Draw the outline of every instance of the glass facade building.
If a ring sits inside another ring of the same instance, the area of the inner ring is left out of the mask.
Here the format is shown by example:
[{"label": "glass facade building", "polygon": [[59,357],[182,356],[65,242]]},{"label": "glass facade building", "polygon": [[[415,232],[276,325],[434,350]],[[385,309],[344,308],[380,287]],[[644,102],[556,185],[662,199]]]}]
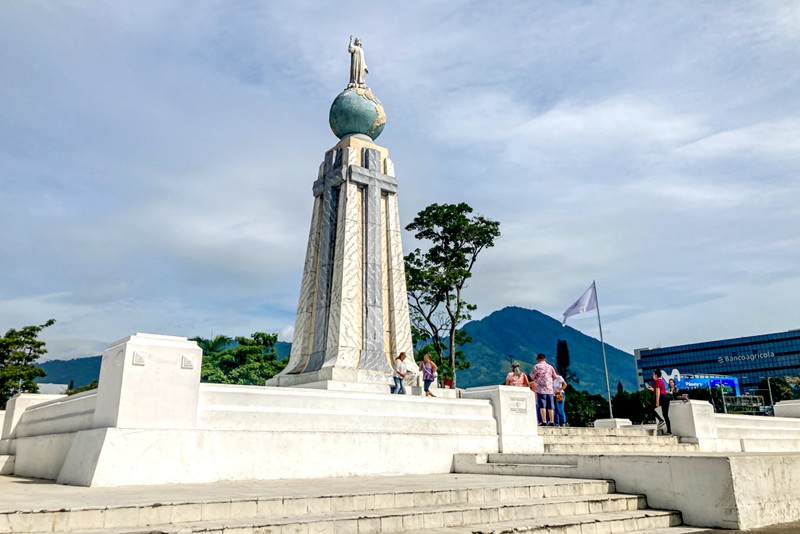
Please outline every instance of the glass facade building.
[{"label": "glass facade building", "polygon": [[640,388],[651,380],[653,369],[661,368],[666,378],[677,374],[684,375],[729,376],[738,378],[741,392],[745,393],[758,387],[762,378],[773,377],[796,376],[800,375],[800,329],[786,332],[668,347],[636,349],[635,356]]}]

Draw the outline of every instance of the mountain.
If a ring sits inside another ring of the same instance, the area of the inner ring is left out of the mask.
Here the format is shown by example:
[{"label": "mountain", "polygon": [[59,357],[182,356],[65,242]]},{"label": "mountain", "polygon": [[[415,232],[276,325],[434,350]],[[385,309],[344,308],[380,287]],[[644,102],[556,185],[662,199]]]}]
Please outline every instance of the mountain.
[{"label": "mountain", "polygon": [[[584,334],[568,326],[563,327],[559,321],[538,311],[517,307],[506,307],[480,320],[467,323],[463,328],[473,338],[472,342],[461,347],[470,362],[470,369],[458,372],[458,386],[463,387],[472,387],[503,383],[510,369],[508,356],[512,354],[515,360],[520,362],[522,369],[529,372],[539,352],[546,354],[548,363],[555,366],[555,353],[558,339],[566,340],[570,354],[570,370],[578,376],[579,384],[571,384],[578,389],[605,395],[606,385],[600,341]],[[612,394],[616,393],[617,383],[621,382],[627,391],[638,390],[637,372],[633,355],[606,344],[605,348]]]},{"label": "mountain", "polygon": [[50,383],[65,384],[69,385],[72,380],[74,387],[80,387],[86,385],[99,378],[100,368],[102,356],[92,356],[68,360],[51,360],[40,363],[39,366],[43,368],[47,374],[47,376],[36,379],[36,383]]},{"label": "mountain", "polygon": [[[572,385],[578,389],[605,395],[606,387],[600,342],[568,326],[563,328],[559,321],[537,311],[518,307],[506,307],[480,320],[468,322],[463,328],[473,338],[472,342],[462,347],[471,364],[470,369],[458,372],[458,386],[463,387],[473,387],[504,383],[505,377],[509,370],[509,354],[521,363],[522,369],[528,372],[536,360],[536,355],[540,352],[546,355],[550,364],[555,365],[555,351],[558,338],[566,341],[570,352],[570,370],[577,375],[580,383]],[[52,360],[41,364],[48,375],[37,381],[68,384],[72,380],[76,388],[98,379],[101,360],[99,356],[69,360]],[[611,390],[616,393],[617,383],[621,381],[627,391],[638,390],[635,361],[633,355],[606,344],[606,352]],[[291,343],[278,342],[275,347],[280,358],[290,355]]]}]

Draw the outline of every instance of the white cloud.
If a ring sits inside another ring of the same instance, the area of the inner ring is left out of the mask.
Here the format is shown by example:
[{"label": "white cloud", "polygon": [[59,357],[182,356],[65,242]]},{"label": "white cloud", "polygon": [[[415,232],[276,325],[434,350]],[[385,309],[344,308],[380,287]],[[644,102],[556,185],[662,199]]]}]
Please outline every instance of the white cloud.
[{"label": "white cloud", "polygon": [[[380,141],[391,150],[401,186],[401,216],[404,223],[431,202],[469,202],[479,213],[502,221],[503,238],[481,258],[466,295],[484,314],[510,303],[534,307],[557,316],[596,278],[608,324],[607,340],[623,348],[725,337],[783,329],[800,321],[791,291],[793,267],[800,261],[796,230],[800,225],[800,113],[797,106],[799,73],[789,68],[800,50],[796,28],[799,8],[779,3],[753,5],[717,3],[686,8],[671,5],[533,4],[528,2],[367,4],[354,11],[333,3],[141,2],[134,4],[58,4],[33,0],[0,4],[0,100],[0,243],[0,324],[15,327],[58,319],[48,336],[52,356],[71,356],[139,330],[184,335],[243,335],[266,330],[290,339],[312,204],[310,189],[325,150],[336,142],[326,125],[330,101],[346,85],[348,34],[364,38],[371,85],[387,107],[388,125]],[[769,302],[755,309],[746,302]]]}]

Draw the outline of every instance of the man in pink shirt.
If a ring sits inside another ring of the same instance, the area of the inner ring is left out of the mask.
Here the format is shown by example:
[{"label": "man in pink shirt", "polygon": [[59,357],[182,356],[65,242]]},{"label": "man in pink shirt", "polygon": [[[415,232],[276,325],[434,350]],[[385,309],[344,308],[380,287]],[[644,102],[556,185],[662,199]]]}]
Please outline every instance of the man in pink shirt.
[{"label": "man in pink shirt", "polygon": [[532,387],[531,389],[537,393],[537,405],[540,411],[542,423],[539,425],[555,426],[554,414],[555,398],[553,384],[557,374],[554,368],[546,362],[545,354],[539,353],[537,357],[537,363],[533,368],[530,375]]},{"label": "man in pink shirt", "polygon": [[[669,416],[670,399],[666,384],[662,378],[662,370],[660,368],[653,370],[653,386],[645,386],[655,393],[654,415],[659,422],[657,426],[657,430],[661,430],[664,425],[666,425],[666,435],[671,435],[671,423]],[[655,410],[660,407],[662,408],[663,418]]]}]

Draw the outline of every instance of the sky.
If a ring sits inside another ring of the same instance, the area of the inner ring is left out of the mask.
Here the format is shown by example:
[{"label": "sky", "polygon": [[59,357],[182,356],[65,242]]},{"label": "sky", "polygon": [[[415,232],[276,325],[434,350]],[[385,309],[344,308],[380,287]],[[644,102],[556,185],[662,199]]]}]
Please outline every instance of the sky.
[{"label": "sky", "polygon": [[[313,200],[311,188],[325,151],[338,142],[326,123],[330,104],[349,81],[349,35],[361,37],[369,70],[366,82],[384,105],[388,122],[378,142],[389,149],[398,176],[401,225],[406,225],[428,204],[468,202],[478,214],[500,221],[502,237],[480,256],[464,297],[478,306],[474,319],[510,305],[536,309],[557,318],[596,280],[605,341],[625,351],[800,329],[800,4],[796,2],[628,2],[430,1],[383,2],[151,0],[124,2],[4,0],[0,12],[0,331],[57,319],[42,335],[53,359],[99,355],[110,343],[136,332],[205,337],[273,332],[291,341]],[[597,316],[592,312],[569,318],[569,325],[598,338]],[[407,232],[403,237],[406,252],[422,245]]]}]

